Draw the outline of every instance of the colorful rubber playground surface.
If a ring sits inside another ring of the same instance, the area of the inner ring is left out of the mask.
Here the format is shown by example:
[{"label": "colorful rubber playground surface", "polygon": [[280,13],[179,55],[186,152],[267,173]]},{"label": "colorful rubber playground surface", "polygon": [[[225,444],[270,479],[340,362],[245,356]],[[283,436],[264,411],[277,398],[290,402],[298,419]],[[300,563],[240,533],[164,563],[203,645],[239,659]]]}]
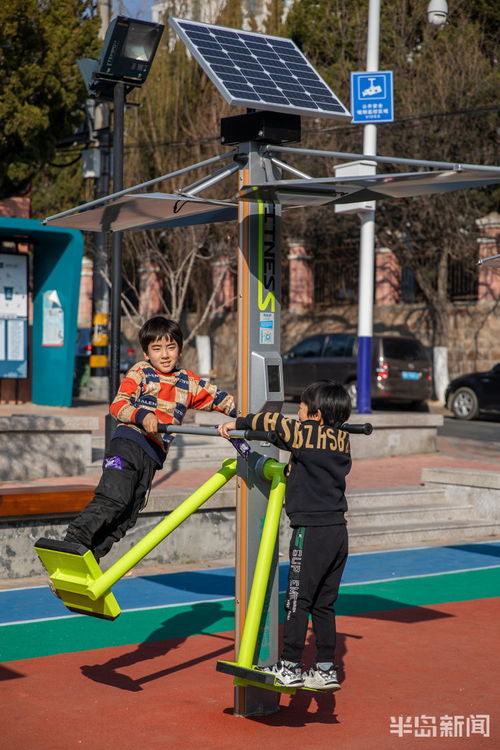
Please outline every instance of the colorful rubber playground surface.
[{"label": "colorful rubber playground surface", "polygon": [[[234,569],[229,567],[122,579],[113,589],[123,612],[114,622],[71,614],[46,586],[0,590],[0,691],[2,747],[8,750],[70,750],[81,747],[155,750],[163,747],[175,750],[256,748],[265,743],[274,750],[334,748],[344,750],[427,747],[500,748],[500,690],[498,686],[499,644],[500,541],[358,554],[350,556],[337,607],[338,650],[337,659],[343,690],[332,695],[300,691],[294,696],[282,696],[279,712],[268,717],[242,718],[232,715],[233,690],[231,677],[214,671],[217,659],[233,659]],[[286,589],[287,563],[280,564],[280,591]],[[312,661],[314,653],[308,646],[304,661]]]}]

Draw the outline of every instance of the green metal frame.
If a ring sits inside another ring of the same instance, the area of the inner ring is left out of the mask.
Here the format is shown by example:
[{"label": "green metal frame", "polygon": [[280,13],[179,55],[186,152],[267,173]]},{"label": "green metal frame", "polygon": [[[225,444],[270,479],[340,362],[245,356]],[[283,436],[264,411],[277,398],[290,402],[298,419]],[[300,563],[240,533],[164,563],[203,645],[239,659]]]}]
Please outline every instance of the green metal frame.
[{"label": "green metal frame", "polygon": [[[73,545],[64,542],[59,543],[43,538],[37,541],[35,548],[60,599],[72,611],[113,620],[120,614],[121,610],[110,588],[185,520],[223,486],[235,476],[237,468],[236,459],[226,459],[218,471],[203,484],[106,571],[102,572],[92,553],[79,545]],[[74,552],[68,551],[73,546]]]},{"label": "green metal frame", "polygon": [[[71,611],[112,620],[120,614],[121,610],[110,588],[234,476],[237,470],[236,459],[226,459],[218,471],[203,484],[106,571],[102,572],[92,553],[81,546],[42,538],[36,543],[35,548],[59,597]],[[280,693],[294,694],[297,688],[280,685],[271,674],[262,671],[254,663],[277,539],[286,486],[284,471],[286,464],[268,458],[262,465],[263,477],[271,482],[269,496],[238,655],[236,662],[217,661],[217,671],[233,675],[233,685],[240,687],[256,687]]]},{"label": "green metal frame", "polygon": [[239,651],[236,662],[217,661],[217,671],[234,675],[233,685],[241,687],[257,687],[281,693],[295,694],[297,688],[283,686],[276,682],[272,674],[261,671],[254,663],[266,594],[272,567],[274,552],[278,533],[286,486],[284,471],[286,465],[269,458],[262,467],[265,478],[271,481],[271,489],[256,562]]}]

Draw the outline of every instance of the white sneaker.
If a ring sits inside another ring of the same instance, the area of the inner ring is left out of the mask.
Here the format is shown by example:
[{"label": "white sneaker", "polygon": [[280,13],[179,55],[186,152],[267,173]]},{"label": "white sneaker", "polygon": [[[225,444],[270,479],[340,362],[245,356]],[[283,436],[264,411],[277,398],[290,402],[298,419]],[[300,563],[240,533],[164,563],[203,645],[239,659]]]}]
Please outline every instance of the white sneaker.
[{"label": "white sneaker", "polygon": [[327,670],[322,670],[317,664],[309,669],[309,671],[303,673],[304,686],[310,688],[320,690],[328,690],[333,691],[341,689],[341,686],[338,681],[337,673],[334,667],[332,667]]},{"label": "white sneaker", "polygon": [[302,687],[304,684],[301,665],[294,666],[286,663],[283,661],[278,661],[276,664],[265,667],[259,667],[259,670],[273,675],[277,683],[287,687]]}]

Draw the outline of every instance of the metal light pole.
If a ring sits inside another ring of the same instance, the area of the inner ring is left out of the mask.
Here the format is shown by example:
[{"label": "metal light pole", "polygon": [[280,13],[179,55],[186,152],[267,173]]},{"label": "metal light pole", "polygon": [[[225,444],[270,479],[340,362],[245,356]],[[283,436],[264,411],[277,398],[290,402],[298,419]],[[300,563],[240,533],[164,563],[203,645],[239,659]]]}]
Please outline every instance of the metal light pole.
[{"label": "metal light pole", "polygon": [[[113,119],[113,187],[115,193],[123,191],[123,155],[125,98],[127,93],[135,87],[139,87],[145,82],[164,28],[162,24],[150,23],[118,15],[111,23],[106,32],[102,51],[98,60],[86,58],[77,62],[90,96],[95,97],[102,101],[113,101],[114,108]],[[111,321],[109,347],[109,385],[108,394],[110,403],[118,390],[120,377],[121,285],[122,244],[121,232],[115,232],[112,238],[111,285]],[[109,414],[106,420],[106,446],[111,436],[114,421]],[[105,17],[108,5],[105,0],[101,0],[100,5]],[[107,344],[105,333],[100,343],[103,348]],[[99,255],[101,262],[103,253]]]},{"label": "metal light pole", "polygon": [[[357,411],[361,414],[371,413],[371,376],[372,372],[371,357],[371,349],[373,329],[374,262],[375,218],[375,201],[372,208],[366,211],[361,216],[360,261],[358,307],[358,356],[357,379]],[[367,72],[377,71],[379,66],[380,1],[381,0],[370,0],[369,7],[367,55]],[[377,147],[377,128],[375,124],[369,123],[364,126],[363,153],[369,155],[376,155]]]},{"label": "metal light pole", "polygon": [[[109,403],[113,400],[118,390],[120,379],[120,343],[121,329],[122,251],[122,232],[113,232],[112,237],[111,283],[111,311],[110,344],[109,350],[110,354]],[[124,128],[125,88],[124,82],[119,82],[114,85],[113,98],[113,191],[117,192],[123,190],[123,162]],[[107,446],[111,437],[115,420],[108,412],[106,419],[105,441]]]},{"label": "metal light pole", "polygon": [[[105,279],[108,263],[108,239],[105,232],[94,233],[93,293],[92,298],[92,330],[91,339],[92,349],[90,359],[90,383],[93,396],[103,400],[107,398],[109,387],[109,364],[108,355],[109,341],[108,337],[109,315],[109,289]],[[110,164],[110,138],[109,125],[110,115],[108,102],[103,101],[95,107],[95,126],[100,157],[100,174],[95,185],[95,198],[109,194]],[[111,0],[98,0],[98,9],[101,22],[99,36],[103,41],[111,19]]]},{"label": "metal light pole", "polygon": [[[373,207],[360,213],[361,220],[358,320],[357,398],[357,412],[361,414],[371,413],[372,342],[373,328],[375,237],[375,219],[376,203],[372,202]],[[380,0],[369,0],[369,5],[366,72],[377,72],[379,68],[380,6]],[[429,23],[440,26],[447,22],[448,7],[445,0],[430,0],[427,11]],[[363,154],[377,156],[377,128],[375,124],[369,123],[364,126],[363,137]]]}]

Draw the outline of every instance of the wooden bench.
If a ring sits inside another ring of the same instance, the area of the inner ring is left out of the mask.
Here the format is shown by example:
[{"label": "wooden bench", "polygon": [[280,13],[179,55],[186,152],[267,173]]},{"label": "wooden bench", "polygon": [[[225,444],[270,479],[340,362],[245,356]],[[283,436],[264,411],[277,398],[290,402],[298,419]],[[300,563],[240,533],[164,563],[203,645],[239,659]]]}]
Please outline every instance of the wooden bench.
[{"label": "wooden bench", "polygon": [[89,485],[76,485],[72,486],[56,485],[39,485],[29,486],[25,485],[11,488],[0,488],[0,519],[9,517],[42,516],[48,514],[66,514],[76,513],[83,509],[94,496],[94,488]]}]

